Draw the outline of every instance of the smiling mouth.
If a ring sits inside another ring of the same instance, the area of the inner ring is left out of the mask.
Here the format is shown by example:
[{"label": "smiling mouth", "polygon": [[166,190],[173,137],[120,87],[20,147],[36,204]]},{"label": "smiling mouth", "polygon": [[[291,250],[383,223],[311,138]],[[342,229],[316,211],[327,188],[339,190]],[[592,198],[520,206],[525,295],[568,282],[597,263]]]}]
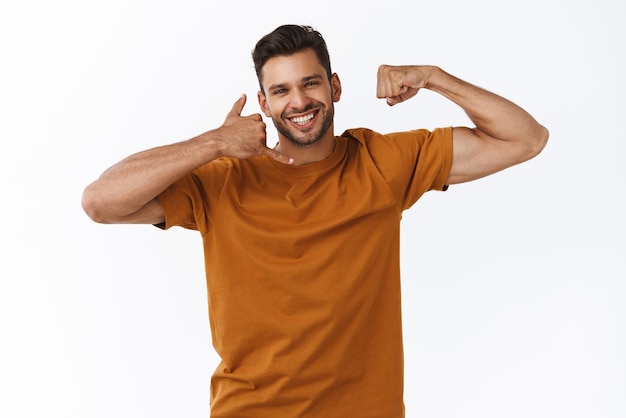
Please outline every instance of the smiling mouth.
[{"label": "smiling mouth", "polygon": [[315,116],[317,112],[313,112],[306,115],[289,118],[289,120],[296,124],[300,126],[304,126],[312,120]]}]

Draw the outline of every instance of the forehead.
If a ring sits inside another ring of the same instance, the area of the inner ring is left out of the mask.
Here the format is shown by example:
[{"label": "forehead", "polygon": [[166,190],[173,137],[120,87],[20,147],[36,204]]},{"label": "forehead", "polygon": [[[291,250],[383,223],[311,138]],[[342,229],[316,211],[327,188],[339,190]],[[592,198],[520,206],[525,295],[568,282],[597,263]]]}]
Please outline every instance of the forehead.
[{"label": "forehead", "polygon": [[325,75],[325,70],[318,60],[314,51],[309,49],[286,56],[277,56],[269,59],[264,65],[261,72],[262,78],[262,83],[265,88],[272,85],[296,83],[306,77],[314,75]]}]

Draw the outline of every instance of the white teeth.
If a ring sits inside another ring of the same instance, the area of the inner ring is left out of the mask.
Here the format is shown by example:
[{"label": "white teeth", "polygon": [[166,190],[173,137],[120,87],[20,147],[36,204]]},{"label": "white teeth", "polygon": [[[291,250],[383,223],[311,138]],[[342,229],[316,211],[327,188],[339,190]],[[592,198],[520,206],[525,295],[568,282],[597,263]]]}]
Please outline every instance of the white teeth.
[{"label": "white teeth", "polygon": [[290,119],[294,122],[298,124],[303,125],[305,124],[314,117],[314,114],[312,113],[305,116],[297,117]]}]

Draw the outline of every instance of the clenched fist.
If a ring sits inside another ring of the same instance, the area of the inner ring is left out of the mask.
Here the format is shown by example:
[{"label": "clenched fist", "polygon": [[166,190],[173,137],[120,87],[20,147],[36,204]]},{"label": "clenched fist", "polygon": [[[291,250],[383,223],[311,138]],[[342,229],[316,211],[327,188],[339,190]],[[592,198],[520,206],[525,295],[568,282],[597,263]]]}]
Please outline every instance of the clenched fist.
[{"label": "clenched fist", "polygon": [[377,97],[386,99],[388,105],[392,106],[415,96],[420,88],[427,87],[428,78],[432,71],[432,67],[426,66],[398,66],[382,65],[378,68],[377,79]]}]

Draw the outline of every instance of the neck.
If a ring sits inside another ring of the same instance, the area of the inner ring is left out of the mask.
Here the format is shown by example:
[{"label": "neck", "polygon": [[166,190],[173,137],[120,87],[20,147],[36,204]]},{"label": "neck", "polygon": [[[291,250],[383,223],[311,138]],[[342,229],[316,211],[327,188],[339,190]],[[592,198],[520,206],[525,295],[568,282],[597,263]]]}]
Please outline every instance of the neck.
[{"label": "neck", "polygon": [[299,166],[324,160],[330,156],[334,150],[336,143],[334,136],[333,130],[329,129],[327,134],[323,138],[312,144],[303,146],[295,144],[286,138],[279,134],[279,142],[275,149],[288,157],[295,159],[293,165]]}]

